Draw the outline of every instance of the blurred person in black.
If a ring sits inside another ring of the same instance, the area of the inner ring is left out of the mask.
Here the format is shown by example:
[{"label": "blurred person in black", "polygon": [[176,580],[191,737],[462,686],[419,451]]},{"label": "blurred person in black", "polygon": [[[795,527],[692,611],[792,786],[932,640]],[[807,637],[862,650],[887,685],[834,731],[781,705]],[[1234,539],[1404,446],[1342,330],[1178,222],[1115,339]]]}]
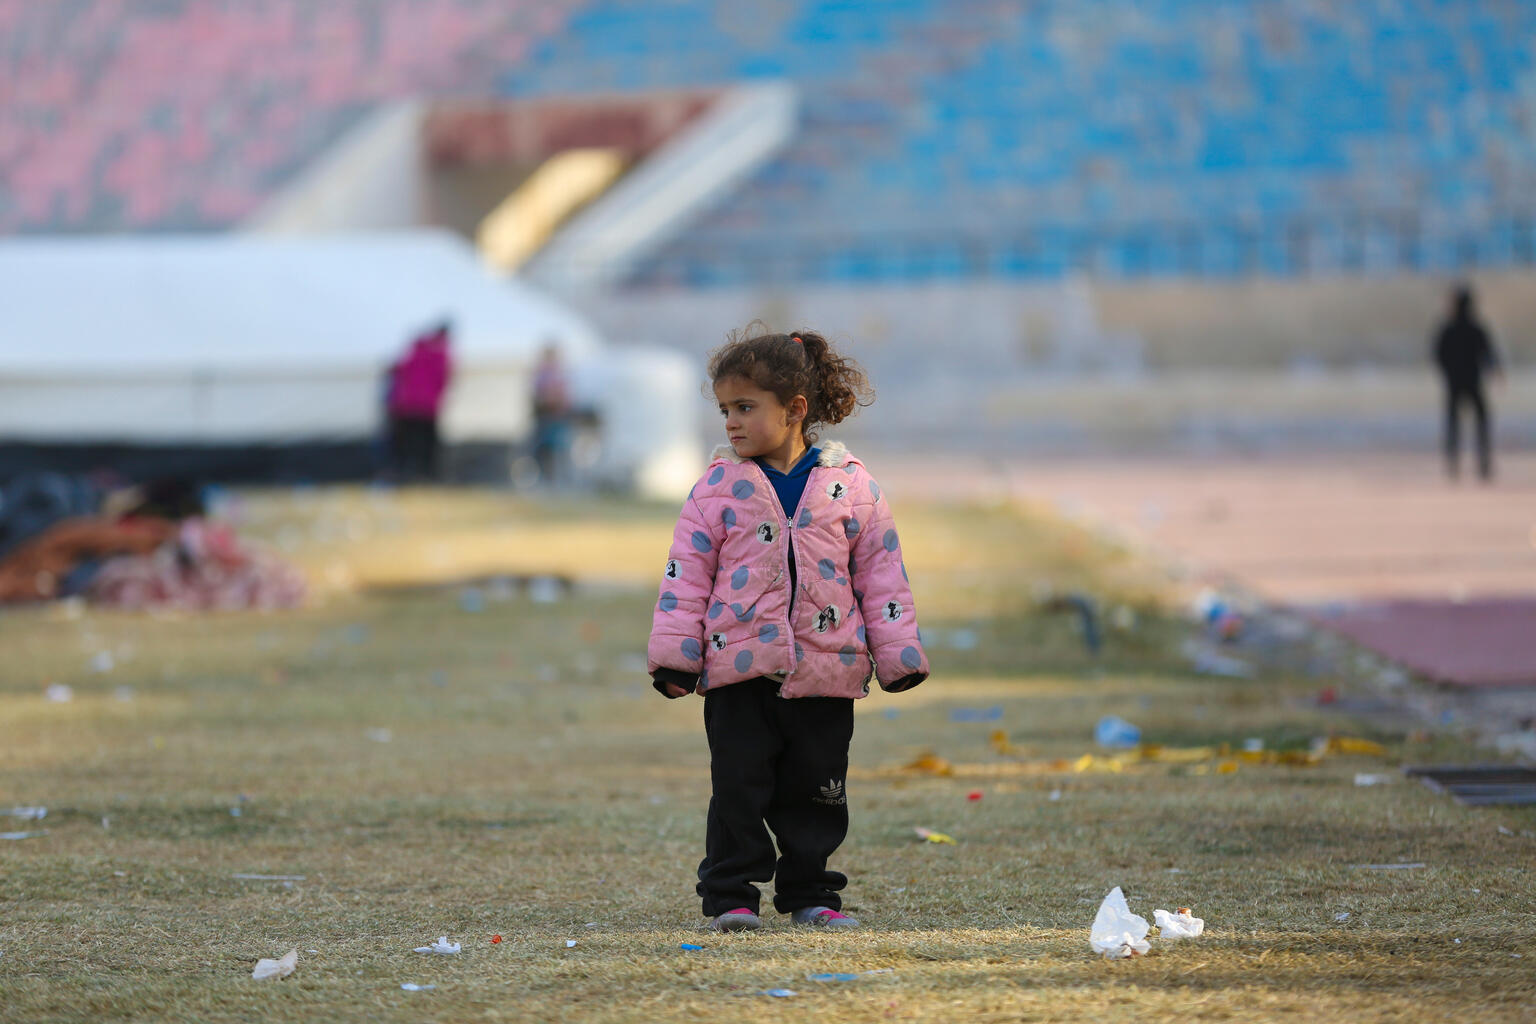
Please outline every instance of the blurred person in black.
[{"label": "blurred person in black", "polygon": [[1432,353],[1445,385],[1444,447],[1447,472],[1453,479],[1459,475],[1459,425],[1462,404],[1470,405],[1475,418],[1480,477],[1486,481],[1493,478],[1490,419],[1483,383],[1485,373],[1501,374],[1499,361],[1490,336],[1477,318],[1473,292],[1469,284],[1461,284],[1452,292],[1451,313],[1436,335]]}]

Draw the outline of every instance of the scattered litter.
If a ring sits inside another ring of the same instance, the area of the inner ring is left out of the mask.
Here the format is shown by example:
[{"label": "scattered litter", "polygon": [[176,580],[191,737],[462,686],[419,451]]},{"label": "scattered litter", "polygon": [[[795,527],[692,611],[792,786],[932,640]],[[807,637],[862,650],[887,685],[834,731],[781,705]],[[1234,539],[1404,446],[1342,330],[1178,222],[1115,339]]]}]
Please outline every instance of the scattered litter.
[{"label": "scattered litter", "polygon": [[573,948],[577,946],[577,940],[569,940],[569,939],[565,941],[565,948]]},{"label": "scattered litter", "polygon": [[1500,835],[1513,836],[1515,833],[1510,829],[1505,826],[1501,825],[1496,828]]},{"label": "scattered litter", "polygon": [[1062,799],[1062,791],[1059,789],[1053,789],[1048,796],[1049,801],[1058,801]]},{"label": "scattered litter", "polygon": [[1428,865],[1422,862],[1401,862],[1401,863],[1367,864],[1353,865],[1354,867],[1371,870],[1396,870],[1419,869],[1424,868]]},{"label": "scattered litter", "polygon": [[1336,754],[1353,754],[1382,757],[1386,756],[1387,750],[1381,743],[1353,737],[1334,736],[1317,742],[1315,746],[1320,747],[1323,753]]},{"label": "scattered litter", "polygon": [[1243,751],[1251,753],[1255,753],[1263,751],[1265,747],[1265,741],[1260,737],[1251,737],[1244,740],[1243,745]]},{"label": "scattered litter", "polygon": [[980,801],[983,797],[982,791],[978,790],[972,790],[967,795],[967,801],[974,802]]},{"label": "scattered litter", "polygon": [[843,982],[854,981],[863,976],[894,973],[894,968],[883,968],[857,972],[834,972],[818,973],[807,975],[808,980],[820,982]]},{"label": "scattered litter", "polygon": [[1173,940],[1197,937],[1203,933],[1204,919],[1193,917],[1190,907],[1180,907],[1174,914],[1162,909],[1154,910],[1154,920],[1159,930],[1159,938]]},{"label": "scattered litter", "polygon": [[779,998],[792,997],[798,994],[793,990],[782,988],[767,989],[763,993],[769,996]]},{"label": "scattered litter", "polygon": [[1075,613],[1078,617],[1085,649],[1090,656],[1096,656],[1100,653],[1102,642],[1097,605],[1092,597],[1084,594],[1073,593],[1069,594],[1050,596],[1040,604],[1041,610],[1048,611]]},{"label": "scattered litter", "polygon": [[1193,670],[1199,674],[1230,678],[1251,678],[1254,674],[1254,668],[1243,660],[1222,654],[1209,648],[1198,641],[1188,640],[1182,647],[1182,652],[1189,661]]},{"label": "scattered litter", "polygon": [[1140,744],[1141,732],[1137,726],[1117,716],[1105,716],[1099,720],[1095,727],[1095,742],[1101,746],[1111,748],[1132,748]]},{"label": "scattered litter", "polygon": [[1333,918],[1334,921],[1340,923],[1347,921],[1351,916],[1350,912],[1342,912],[1337,914]]},{"label": "scattered litter", "polygon": [[365,735],[369,740],[380,743],[388,743],[392,741],[392,731],[386,728],[370,728],[365,730]]},{"label": "scattered litter", "polygon": [[1090,944],[1095,951],[1110,959],[1117,959],[1143,955],[1149,951],[1151,945],[1145,940],[1150,927],[1145,919],[1130,912],[1122,891],[1117,885],[1110,891],[1101,904],[1091,927]]},{"label": "scattered litter", "polygon": [[405,991],[430,991],[436,989],[437,985],[422,985],[408,982],[401,984],[401,989]]},{"label": "scattered litter", "polygon": [[292,875],[272,875],[241,873],[235,873],[232,878],[242,880],[277,881],[293,882],[298,881],[305,881],[308,876]]},{"label": "scattered litter", "polygon": [[998,704],[985,709],[975,708],[956,708],[951,711],[950,720],[957,723],[978,722],[987,722],[1000,720],[1003,715],[1003,708]]},{"label": "scattered litter", "polygon": [[601,926],[599,922],[593,921],[595,922],[588,922],[584,924],[584,927],[590,929],[595,929]]},{"label": "scattered litter", "polygon": [[1093,771],[1112,773],[1122,773],[1124,766],[1118,758],[1100,758],[1090,754],[1085,754],[1069,766],[1071,770],[1078,773]]},{"label": "scattered litter", "polygon": [[949,835],[923,827],[915,827],[914,832],[919,838],[931,843],[957,845],[957,841]]},{"label": "scattered litter", "polygon": [[494,934],[490,939],[491,944],[499,944],[502,940],[502,936],[499,934]]},{"label": "scattered litter", "polygon": [[320,950],[316,949],[306,949],[306,953],[313,954],[318,954]]},{"label": "scattered litter", "polygon": [[40,820],[46,817],[48,809],[44,806],[17,806],[12,808],[7,812],[10,816],[20,818],[24,820]]},{"label": "scattered litter", "polygon": [[65,684],[51,684],[46,688],[45,695],[48,702],[63,703],[71,701],[74,696],[73,688]]},{"label": "scattered litter", "polygon": [[293,948],[279,960],[263,958],[258,960],[252,972],[253,979],[258,980],[287,977],[295,971],[298,952],[297,948]]},{"label": "scattered litter", "polygon": [[459,953],[461,948],[460,943],[449,943],[444,934],[432,945],[414,948],[414,951],[420,953],[431,953],[447,955]]},{"label": "scattered litter", "polygon": [[23,840],[29,838],[44,836],[48,834],[47,830],[31,832],[26,831],[14,832],[6,832],[0,833],[0,840]]},{"label": "scattered litter", "polygon": [[921,755],[903,767],[903,771],[944,776],[953,775],[953,768],[947,760],[929,752]]},{"label": "scattered litter", "polygon": [[1397,776],[1383,773],[1356,773],[1354,777],[1354,786],[1361,787],[1390,784],[1397,781]]},{"label": "scattered litter", "polygon": [[700,951],[704,948],[700,945],[689,943],[681,943],[679,947],[681,950],[688,951]]}]

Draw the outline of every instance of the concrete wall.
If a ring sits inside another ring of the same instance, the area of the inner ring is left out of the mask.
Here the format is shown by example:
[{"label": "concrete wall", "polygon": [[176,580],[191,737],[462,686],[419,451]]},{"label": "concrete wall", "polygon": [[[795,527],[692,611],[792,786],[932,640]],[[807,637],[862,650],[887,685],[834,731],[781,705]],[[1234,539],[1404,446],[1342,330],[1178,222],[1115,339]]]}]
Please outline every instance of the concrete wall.
[{"label": "concrete wall", "polygon": [[[870,446],[938,449],[959,444],[1005,449],[1290,448],[1435,445],[1439,424],[1439,390],[1427,357],[1428,337],[1443,312],[1447,280],[1408,278],[1309,282],[1263,281],[1227,284],[1095,284],[1083,280],[1054,284],[951,283],[903,287],[812,287],[792,291],[738,290],[614,292],[583,296],[578,305],[615,344],[657,344],[681,350],[694,359],[702,389],[704,358],[730,331],[760,317],[773,329],[811,328],[826,334],[869,369],[879,396],[875,406],[826,435],[861,440]],[[1536,375],[1520,371],[1536,362],[1536,273],[1476,276],[1486,320],[1515,372],[1494,398],[1500,437],[1509,443],[1536,444]],[[698,415],[708,437],[719,433],[712,406],[701,392]]]},{"label": "concrete wall", "polygon": [[[1093,303],[1096,319],[1106,330],[1126,332],[1140,339],[1149,366],[1178,367],[1405,366],[1422,365],[1433,326],[1444,314],[1449,280],[1431,277],[1401,276],[1386,278],[1338,278],[1314,281],[1260,280],[1232,283],[1181,283],[1093,286]],[[1513,363],[1536,362],[1536,271],[1471,274],[1484,318],[1501,348]]]}]

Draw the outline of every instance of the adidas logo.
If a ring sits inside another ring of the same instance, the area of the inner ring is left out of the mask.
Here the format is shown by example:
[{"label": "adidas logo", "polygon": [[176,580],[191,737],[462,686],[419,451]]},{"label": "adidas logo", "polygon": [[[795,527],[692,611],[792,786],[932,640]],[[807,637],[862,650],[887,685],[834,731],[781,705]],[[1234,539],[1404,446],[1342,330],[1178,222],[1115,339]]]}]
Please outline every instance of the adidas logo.
[{"label": "adidas logo", "polygon": [[811,799],[819,804],[836,806],[846,804],[846,799],[842,780],[829,779],[827,784],[819,787],[820,795]]}]

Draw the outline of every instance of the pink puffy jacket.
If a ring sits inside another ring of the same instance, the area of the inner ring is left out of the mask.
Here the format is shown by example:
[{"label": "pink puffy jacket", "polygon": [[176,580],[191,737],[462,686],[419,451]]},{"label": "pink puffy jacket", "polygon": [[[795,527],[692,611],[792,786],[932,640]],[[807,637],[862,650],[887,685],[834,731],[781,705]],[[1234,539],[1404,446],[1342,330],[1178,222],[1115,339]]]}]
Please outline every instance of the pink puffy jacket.
[{"label": "pink puffy jacket", "polygon": [[[782,697],[826,696],[855,698],[867,695],[872,669],[884,689],[908,689],[929,674],[894,522],[877,483],[842,444],[828,441],[811,473],[799,507],[790,518],[781,512],[775,492],[761,467],[722,446],[684,504],[673,538],[648,645],[649,671],[670,670],[697,678],[697,693],[762,675],[780,679]],[[791,596],[789,564],[793,548],[798,586]]]},{"label": "pink puffy jacket", "polygon": [[438,416],[451,375],[451,360],[448,334],[442,330],[416,340],[409,351],[395,366],[389,394],[388,407],[392,415],[418,418],[430,418]]}]

